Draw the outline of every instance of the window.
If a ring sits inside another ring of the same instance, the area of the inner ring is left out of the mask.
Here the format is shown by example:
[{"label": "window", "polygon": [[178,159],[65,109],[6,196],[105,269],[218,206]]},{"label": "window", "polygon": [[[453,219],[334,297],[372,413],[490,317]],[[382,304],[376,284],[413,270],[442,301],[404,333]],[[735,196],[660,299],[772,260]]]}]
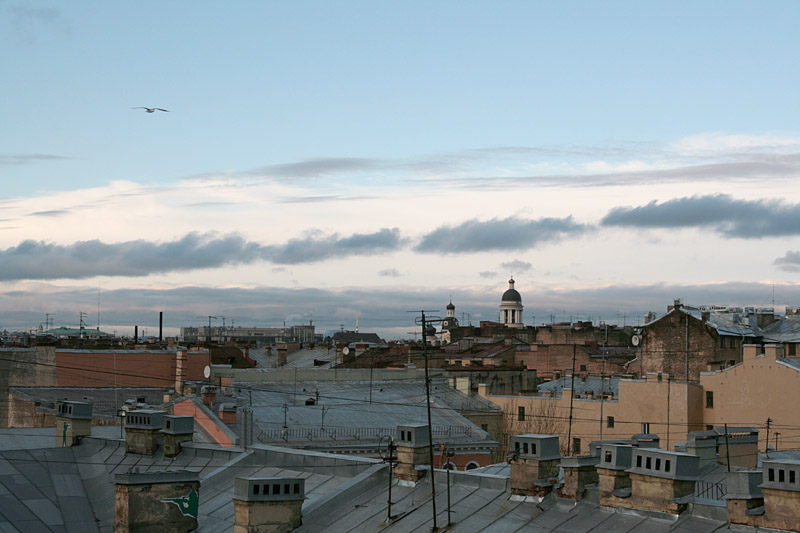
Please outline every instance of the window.
[{"label": "window", "polygon": [[649,434],[650,432],[650,424],[648,423],[642,423],[641,428],[641,432],[644,434]]},{"label": "window", "polygon": [[573,447],[572,445],[573,450],[573,454],[580,454],[581,452],[581,439],[579,438],[573,438]]},{"label": "window", "polygon": [[300,484],[298,483],[299,484],[294,484],[294,494],[298,495],[299,493],[300,495]]},{"label": "window", "polygon": [[253,487],[253,493],[254,495],[258,495],[260,490],[260,485],[256,484],[254,484]]},{"label": "window", "polygon": [[642,457],[641,455],[637,455],[636,460],[636,464],[637,468],[641,468],[642,466]]},{"label": "window", "polygon": [[791,356],[796,356],[796,344],[790,343],[792,344],[788,344],[788,355]]},{"label": "window", "polygon": [[650,469],[652,468],[652,459],[651,457],[647,457],[646,459],[646,463],[645,468],[649,470]]},{"label": "window", "polygon": [[726,337],[722,336],[720,338],[720,348],[725,348],[726,346]]},{"label": "window", "polygon": [[586,365],[580,365],[580,370],[581,372],[585,372],[587,369]]},{"label": "window", "polygon": [[660,458],[656,458],[655,463],[655,468],[657,471],[661,469],[661,460]]},{"label": "window", "polygon": [[280,484],[273,484],[272,487],[272,494],[275,495],[281,494],[280,493]]},{"label": "window", "polygon": [[528,442],[524,442],[523,445],[523,452],[524,454],[528,454],[529,452]]},{"label": "window", "polygon": [[670,460],[668,459],[665,460],[665,464],[664,471],[666,472],[670,472]]},{"label": "window", "polygon": [[525,407],[523,406],[519,406],[518,409],[518,421],[525,421]]},{"label": "window", "polygon": [[612,416],[608,416],[607,419],[607,428],[614,428],[614,417]]},{"label": "window", "polygon": [[706,425],[706,430],[710,431],[714,429],[714,426],[712,425]]},{"label": "window", "polygon": [[606,451],[605,454],[605,462],[607,463],[611,463],[612,461],[612,452],[610,451]]},{"label": "window", "polygon": [[794,470],[790,470],[789,473],[789,483],[790,483],[794,484],[796,481],[796,473]]},{"label": "window", "polygon": [[706,408],[713,408],[713,391],[706,391]]},{"label": "window", "polygon": [[778,481],[782,483],[785,482],[785,471],[782,469],[781,469],[777,472],[779,473],[779,477]]},{"label": "window", "polygon": [[531,453],[535,455],[537,453],[536,448],[536,443],[534,442],[532,443],[531,444]]},{"label": "window", "polygon": [[488,432],[488,424],[481,424],[481,429],[486,432]]},{"label": "window", "polygon": [[769,468],[768,471],[768,481],[773,482],[775,481],[774,469],[773,468]]}]

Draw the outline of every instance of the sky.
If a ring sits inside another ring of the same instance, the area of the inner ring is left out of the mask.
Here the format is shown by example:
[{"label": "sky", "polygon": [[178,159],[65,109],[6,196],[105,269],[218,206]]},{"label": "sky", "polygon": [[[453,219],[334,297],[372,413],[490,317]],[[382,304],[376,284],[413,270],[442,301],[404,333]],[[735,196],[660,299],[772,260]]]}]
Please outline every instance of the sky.
[{"label": "sky", "polygon": [[182,326],[225,325],[275,326],[313,322],[319,332],[342,328],[376,332],[389,339],[413,337],[415,310],[442,317],[451,298],[461,323],[497,320],[500,299],[512,275],[522,295],[525,324],[578,320],[637,325],[648,311],[663,313],[676,297],[692,305],[800,306],[800,235],[800,3],[794,1],[548,2],[531,1],[137,2],[0,0],[0,330],[35,329],[45,322],[74,328],[81,320],[110,332],[131,333],[135,324],[155,335],[163,311],[166,335]]}]

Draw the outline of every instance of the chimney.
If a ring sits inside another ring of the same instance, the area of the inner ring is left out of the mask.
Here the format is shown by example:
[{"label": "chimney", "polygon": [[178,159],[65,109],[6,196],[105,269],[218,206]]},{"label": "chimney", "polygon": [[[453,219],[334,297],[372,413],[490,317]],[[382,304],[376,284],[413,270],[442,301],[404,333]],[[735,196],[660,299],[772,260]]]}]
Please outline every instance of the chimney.
[{"label": "chimney", "polygon": [[764,347],[764,353],[766,358],[770,361],[775,361],[778,359],[784,358],[784,346],[781,344],[766,344]]},{"label": "chimney", "polygon": [[70,401],[65,399],[57,401],[55,406],[56,410],[55,420],[56,428],[56,447],[67,447],[78,443],[79,437],[87,436],[91,436],[91,426],[93,406],[91,402]]},{"label": "chimney", "polygon": [[134,326],[134,344],[137,344],[138,342],[138,325],[136,326]]},{"label": "chimney", "polygon": [[749,523],[753,525],[781,530],[797,531],[800,523],[800,480],[800,463],[796,460],[778,460],[773,461],[763,461],[762,482],[760,486],[764,500],[763,511],[759,517],[760,509],[756,508],[751,509],[747,517],[756,519]]},{"label": "chimney", "polygon": [[199,473],[183,470],[140,473],[136,468],[129,472],[115,475],[115,515],[114,532],[149,531],[180,532],[197,530],[198,525],[197,519],[199,507]]},{"label": "chimney", "polygon": [[304,497],[304,478],[282,478],[278,477],[264,478],[242,477],[235,479],[233,504],[234,502],[235,520],[234,531],[243,533],[250,532],[259,532],[282,533],[289,532],[302,525],[302,505]]},{"label": "chimney", "polygon": [[181,451],[183,442],[192,442],[194,430],[194,417],[186,415],[165,415],[162,429],[164,444],[164,457],[176,457]]},{"label": "chimney", "polygon": [[216,403],[217,386],[211,385],[205,385],[201,387],[201,393],[203,404],[213,409]]},{"label": "chimney", "polygon": [[174,387],[176,392],[179,396],[184,394],[184,387],[185,381],[184,370],[187,365],[187,356],[186,351],[182,349],[177,349],[176,354],[175,386]]},{"label": "chimney", "polygon": [[163,339],[163,311],[159,312],[159,335],[158,339],[161,343]]},{"label": "chimney", "polygon": [[632,465],[628,471],[631,479],[631,494],[626,506],[636,509],[681,514],[686,508],[688,504],[680,499],[693,495],[699,471],[699,458],[689,454],[651,448],[632,448]]},{"label": "chimney", "polygon": [[686,452],[699,457],[699,467],[701,468],[708,464],[717,462],[717,449],[718,435],[716,431],[712,430],[704,431],[693,431],[688,434],[688,439],[686,448]]},{"label": "chimney", "polygon": [[728,516],[728,520],[733,524],[754,525],[761,521],[764,513],[764,495],[760,486],[763,479],[763,474],[761,470],[728,471],[725,480],[727,493],[725,497]]},{"label": "chimney", "polygon": [[511,435],[510,446],[511,463],[510,482],[512,498],[523,499],[529,496],[542,497],[550,493],[557,482],[561,457],[559,453],[559,441],[558,436],[534,434]]},{"label": "chimney", "polygon": [[162,435],[161,430],[164,425],[164,417],[167,413],[165,411],[142,409],[128,412],[125,418],[126,440],[126,453],[146,455],[154,455],[157,449],[159,439]]},{"label": "chimney", "polygon": [[237,417],[240,440],[239,445],[243,448],[247,448],[252,446],[254,442],[254,433],[253,410],[249,407],[240,408],[240,415]]},{"label": "chimney", "polygon": [[729,457],[730,459],[730,466],[749,469],[753,469],[757,467],[758,459],[758,441],[759,431],[754,427],[727,427],[727,436],[725,427],[713,429],[717,436],[718,459],[721,464],[727,465]]},{"label": "chimney", "polygon": [[564,472],[564,483],[557,491],[557,496],[572,499],[578,501],[582,500],[586,494],[586,486],[590,484],[596,484],[598,481],[598,475],[597,466],[599,462],[599,457],[590,455],[588,456],[576,456],[562,457],[560,465]]},{"label": "chimney", "polygon": [[599,456],[600,461],[597,467],[598,475],[598,489],[600,505],[609,507],[628,506],[627,501],[631,494],[631,480],[628,471],[631,465],[632,447],[627,445],[615,444],[601,444]]},{"label": "chimney", "polygon": [[427,425],[421,424],[419,425],[407,425],[399,426],[397,431],[399,436],[396,442],[398,464],[394,471],[395,476],[400,480],[415,483],[424,475],[424,471],[419,467],[429,465],[431,440]]},{"label": "chimney", "polygon": [[658,449],[660,444],[660,436],[653,434],[637,434],[632,436],[633,446],[640,448],[654,448]]}]

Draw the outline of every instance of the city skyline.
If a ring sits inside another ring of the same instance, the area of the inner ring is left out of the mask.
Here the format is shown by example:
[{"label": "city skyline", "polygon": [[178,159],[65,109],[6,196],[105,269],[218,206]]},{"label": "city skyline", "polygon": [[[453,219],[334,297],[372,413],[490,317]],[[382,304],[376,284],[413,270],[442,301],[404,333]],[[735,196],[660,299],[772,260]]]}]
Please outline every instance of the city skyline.
[{"label": "city skyline", "polygon": [[[33,328],[52,313],[59,325],[76,324],[81,310],[107,328],[155,325],[160,310],[171,327],[205,325],[207,315],[226,316],[243,325],[277,326],[284,320],[319,324],[318,331],[359,326],[388,338],[410,337],[413,309],[438,309],[442,317],[451,296],[459,319],[496,320],[500,296],[513,274],[530,324],[571,317],[615,322],[665,310],[675,297],[692,304],[800,306],[800,147],[796,21],[800,7],[793,2],[643,5],[635,2],[518,3],[420,2],[378,6],[367,2],[315,3],[169,4],[108,5],[100,2],[26,4],[9,2],[0,5],[7,79],[3,90],[0,165],[4,188],[0,204],[0,329]],[[152,114],[132,107],[169,109]]]}]

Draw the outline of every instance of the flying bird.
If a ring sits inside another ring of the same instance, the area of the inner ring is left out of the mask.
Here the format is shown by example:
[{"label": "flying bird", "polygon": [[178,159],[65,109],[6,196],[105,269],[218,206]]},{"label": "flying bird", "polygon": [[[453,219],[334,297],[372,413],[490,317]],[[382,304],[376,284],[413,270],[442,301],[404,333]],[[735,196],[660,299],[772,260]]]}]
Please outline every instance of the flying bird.
[{"label": "flying bird", "polygon": [[148,113],[153,113],[157,111],[169,112],[169,110],[161,108],[157,108],[137,107],[132,107],[132,109],[143,109]]}]

